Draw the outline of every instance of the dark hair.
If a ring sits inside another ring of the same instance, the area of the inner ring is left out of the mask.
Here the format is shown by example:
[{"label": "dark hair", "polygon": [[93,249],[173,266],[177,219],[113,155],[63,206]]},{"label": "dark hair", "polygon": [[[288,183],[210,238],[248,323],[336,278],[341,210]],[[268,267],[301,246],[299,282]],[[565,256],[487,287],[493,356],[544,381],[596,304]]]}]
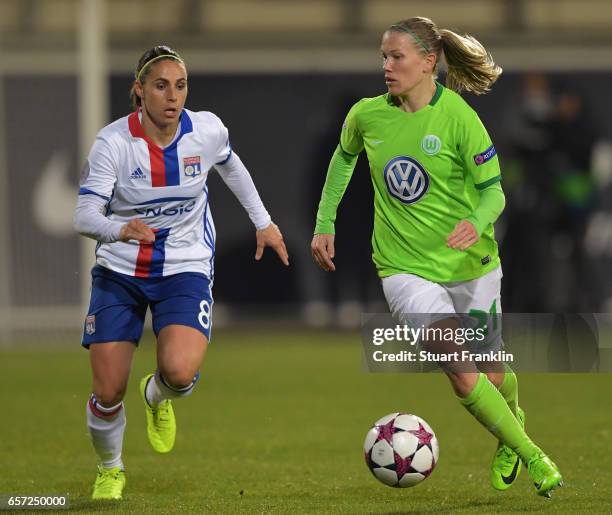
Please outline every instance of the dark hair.
[{"label": "dark hair", "polygon": [[[151,48],[142,55],[137,64],[134,75],[134,81],[139,81],[143,83],[150,70],[148,64],[154,61],[159,61],[165,58],[179,61],[184,64],[184,61],[178,53],[166,45],[159,45]],[[134,86],[133,84],[130,91],[130,99],[133,110],[137,110],[141,105],[141,98],[136,94]]]},{"label": "dark hair", "polygon": [[390,26],[388,31],[395,32],[403,32],[411,35],[417,47],[422,52],[436,54],[436,67],[434,71],[434,76],[443,51],[448,67],[446,86],[459,93],[464,90],[479,94],[486,93],[502,72],[502,68],[495,63],[492,57],[479,41],[468,35],[462,36],[446,29],[439,29],[432,20],[422,17],[414,17],[396,23]]}]

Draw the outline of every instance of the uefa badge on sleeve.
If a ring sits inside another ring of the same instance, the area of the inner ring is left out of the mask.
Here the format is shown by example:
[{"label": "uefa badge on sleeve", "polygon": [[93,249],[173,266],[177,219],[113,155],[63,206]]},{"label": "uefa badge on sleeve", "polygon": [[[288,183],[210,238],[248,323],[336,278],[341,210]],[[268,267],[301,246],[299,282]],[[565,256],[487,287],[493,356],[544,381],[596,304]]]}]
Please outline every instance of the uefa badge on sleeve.
[{"label": "uefa badge on sleeve", "polygon": [[95,333],[95,315],[89,315],[86,317],[85,324],[85,330],[86,334],[91,335]]},{"label": "uefa badge on sleeve", "polygon": [[193,157],[185,157],[183,160],[183,164],[184,172],[185,176],[189,177],[193,177],[197,176],[201,174],[201,165],[200,156]]}]

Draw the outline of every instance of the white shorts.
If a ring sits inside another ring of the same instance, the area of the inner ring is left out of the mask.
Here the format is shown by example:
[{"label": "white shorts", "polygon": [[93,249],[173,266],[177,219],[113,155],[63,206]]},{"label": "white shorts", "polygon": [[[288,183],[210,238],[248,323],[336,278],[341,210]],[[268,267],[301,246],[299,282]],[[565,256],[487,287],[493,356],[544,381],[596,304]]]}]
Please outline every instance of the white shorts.
[{"label": "white shorts", "polygon": [[488,349],[503,347],[501,336],[501,281],[503,274],[500,266],[485,275],[474,280],[440,284],[432,282],[413,274],[397,274],[382,279],[383,290],[392,315],[402,323],[410,325],[428,325],[436,321],[447,318],[449,314],[468,314],[474,322],[473,326],[487,324],[487,340],[484,346]]}]

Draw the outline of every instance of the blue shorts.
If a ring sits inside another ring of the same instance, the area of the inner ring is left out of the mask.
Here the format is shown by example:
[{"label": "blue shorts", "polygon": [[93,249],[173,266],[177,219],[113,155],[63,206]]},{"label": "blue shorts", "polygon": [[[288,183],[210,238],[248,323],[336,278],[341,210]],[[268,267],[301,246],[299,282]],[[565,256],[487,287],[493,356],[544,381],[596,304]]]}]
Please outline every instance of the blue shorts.
[{"label": "blue shorts", "polygon": [[210,340],[213,302],[210,279],[202,273],[186,272],[163,277],[141,278],[118,273],[96,264],[92,270],[92,287],[90,304],[84,325],[82,345],[87,348],[90,344],[114,341],[130,341],[138,344],[142,334],[147,308],[151,308],[154,332],[156,337],[164,326],[175,324],[189,326],[199,330]]}]

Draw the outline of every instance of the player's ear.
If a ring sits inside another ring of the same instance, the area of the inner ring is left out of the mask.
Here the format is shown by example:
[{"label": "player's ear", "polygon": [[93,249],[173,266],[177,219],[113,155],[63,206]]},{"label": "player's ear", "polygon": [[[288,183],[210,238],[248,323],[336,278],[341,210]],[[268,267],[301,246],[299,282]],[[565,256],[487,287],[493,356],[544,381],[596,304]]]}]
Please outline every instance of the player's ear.
[{"label": "player's ear", "polygon": [[423,71],[427,73],[433,73],[434,70],[436,65],[437,59],[435,54],[431,53],[425,56],[424,61],[424,69]]},{"label": "player's ear", "polygon": [[134,80],[133,87],[134,92],[138,97],[142,98],[143,96],[143,87],[142,83],[138,80]]}]

